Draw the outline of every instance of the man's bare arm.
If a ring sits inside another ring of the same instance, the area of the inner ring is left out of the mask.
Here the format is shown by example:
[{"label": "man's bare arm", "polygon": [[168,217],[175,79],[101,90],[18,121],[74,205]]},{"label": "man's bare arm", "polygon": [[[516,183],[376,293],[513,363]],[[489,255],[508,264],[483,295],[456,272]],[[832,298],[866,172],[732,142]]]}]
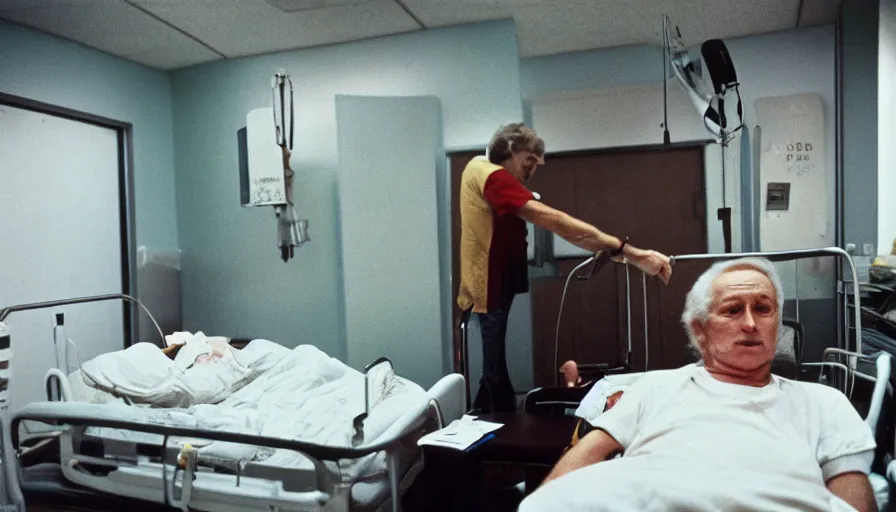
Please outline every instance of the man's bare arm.
[{"label": "man's bare arm", "polygon": [[[555,233],[576,246],[592,252],[613,251],[617,249],[622,245],[622,241],[618,238],[605,233],[589,223],[580,220],[560,210],[553,208],[535,200],[529,200],[518,210],[517,215],[521,218],[536,225]],[[655,251],[640,249],[627,243],[623,249],[623,256],[637,267],[649,275],[657,275],[667,284],[672,274],[669,258]]]},{"label": "man's bare arm", "polygon": [[867,475],[860,472],[853,472],[837,475],[826,482],[827,488],[834,494],[845,501],[860,512],[877,512],[878,509],[874,493]]},{"label": "man's bare arm", "polygon": [[594,252],[613,250],[617,249],[621,244],[621,240],[603,232],[594,226],[578,219],[560,210],[553,208],[535,200],[529,200],[516,214],[525,220],[555,233],[576,246]]},{"label": "man's bare arm", "polygon": [[542,483],[542,485],[568,473],[587,466],[610,459],[617,454],[623,452],[623,447],[611,436],[602,430],[593,430],[587,434],[566,453],[560,459]]}]

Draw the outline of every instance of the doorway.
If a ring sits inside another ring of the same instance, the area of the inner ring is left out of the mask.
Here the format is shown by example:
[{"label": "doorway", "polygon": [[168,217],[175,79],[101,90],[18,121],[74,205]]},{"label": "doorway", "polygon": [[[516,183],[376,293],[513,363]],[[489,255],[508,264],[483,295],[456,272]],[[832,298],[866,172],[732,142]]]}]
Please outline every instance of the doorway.
[{"label": "doorway", "polygon": [[[534,386],[554,385],[558,365],[569,359],[582,363],[608,363],[611,367],[627,361],[633,371],[677,367],[692,361],[686,335],[679,322],[685,294],[702,269],[691,265],[676,269],[672,282],[667,286],[654,279],[646,280],[646,287],[642,288],[641,272],[629,268],[630,317],[626,305],[626,266],[610,263],[588,281],[571,280],[564,301],[558,336],[557,322],[564,285],[570,272],[590,255],[549,233],[542,239],[549,239],[545,268],[530,271],[532,367]],[[632,244],[668,255],[708,252],[704,158],[704,143],[575,152],[550,155],[527,186],[540,194],[542,201],[618,237],[628,237]],[[481,152],[451,153],[452,298],[456,297],[459,280],[459,254],[460,222],[458,190],[461,174],[467,162]],[[453,306],[453,337],[455,349],[461,342],[458,326],[461,312]],[[645,295],[648,303],[646,318],[643,311]],[[648,332],[646,352],[644,329]],[[628,352],[630,332],[632,350]]]},{"label": "doorway", "polygon": [[[0,217],[5,227],[0,246],[0,307],[108,294],[134,294],[133,189],[130,172],[130,125],[13,96],[0,95]],[[13,410],[33,401],[45,399],[43,377],[48,369],[56,366],[52,328],[62,319],[67,337],[76,343],[76,350],[68,349],[70,367],[103,353],[122,349],[130,344],[135,327],[132,314],[134,306],[115,300],[16,312],[8,318],[13,357],[10,367],[10,394]]]}]

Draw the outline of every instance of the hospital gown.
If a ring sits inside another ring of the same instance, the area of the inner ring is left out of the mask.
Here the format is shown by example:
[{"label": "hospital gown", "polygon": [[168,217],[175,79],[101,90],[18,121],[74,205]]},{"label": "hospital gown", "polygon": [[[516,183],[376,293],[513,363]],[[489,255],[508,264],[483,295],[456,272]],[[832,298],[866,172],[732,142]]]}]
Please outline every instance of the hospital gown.
[{"label": "hospital gown", "polygon": [[614,407],[594,420],[594,425],[612,435],[625,449],[624,456],[576,470],[544,485],[522,502],[519,511],[555,510],[640,512],[673,510],[704,511],[845,511],[854,509],[828,491],[824,482],[840,473],[859,471],[868,474],[876,445],[871,432],[844,395],[835,389],[818,384],[792,381],[775,376],[769,385],[759,388],[718,382],[702,366],[690,365],[679,369],[651,372],[632,385]]}]

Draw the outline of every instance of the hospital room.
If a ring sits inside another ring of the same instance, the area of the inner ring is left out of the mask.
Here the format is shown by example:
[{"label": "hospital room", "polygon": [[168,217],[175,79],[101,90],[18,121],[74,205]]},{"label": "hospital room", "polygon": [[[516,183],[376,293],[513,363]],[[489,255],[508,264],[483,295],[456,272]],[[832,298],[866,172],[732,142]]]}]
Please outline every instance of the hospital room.
[{"label": "hospital room", "polygon": [[896,511],[896,0],[0,0],[0,511],[569,511]]}]

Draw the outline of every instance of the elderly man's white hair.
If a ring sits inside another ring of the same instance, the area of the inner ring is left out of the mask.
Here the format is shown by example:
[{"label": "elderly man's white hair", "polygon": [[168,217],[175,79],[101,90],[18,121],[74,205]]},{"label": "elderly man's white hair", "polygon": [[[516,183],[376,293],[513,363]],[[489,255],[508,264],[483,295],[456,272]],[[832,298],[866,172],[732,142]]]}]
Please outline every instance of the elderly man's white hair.
[{"label": "elderly man's white hair", "polygon": [[693,321],[704,322],[707,318],[712,300],[712,285],[716,278],[722,274],[731,270],[744,268],[753,269],[763,273],[768,277],[775,289],[779,316],[779,336],[782,329],[782,322],[784,295],[780,277],[774,266],[768,259],[753,257],[741,258],[721,261],[714,264],[700,276],[687,294],[681,320],[688,334],[691,347],[700,354],[702,353],[692,326]]}]

